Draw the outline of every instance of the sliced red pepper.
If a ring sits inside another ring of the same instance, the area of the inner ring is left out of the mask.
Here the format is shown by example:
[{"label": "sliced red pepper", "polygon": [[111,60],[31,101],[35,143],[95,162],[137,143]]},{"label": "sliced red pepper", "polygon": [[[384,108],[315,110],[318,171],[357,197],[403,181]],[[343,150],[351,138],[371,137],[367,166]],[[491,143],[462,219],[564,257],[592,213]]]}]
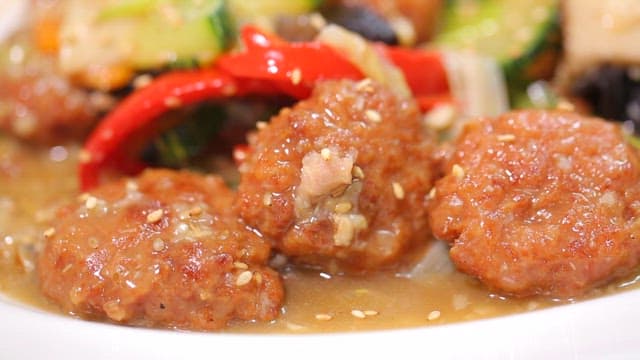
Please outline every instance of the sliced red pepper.
[{"label": "sliced red pepper", "polygon": [[[144,166],[131,153],[131,140],[142,133],[148,140],[159,132],[155,119],[178,106],[185,106],[206,100],[223,98],[231,96],[287,94],[299,99],[307,97],[316,83],[324,79],[361,79],[363,75],[360,70],[330,46],[317,42],[289,43],[275,36],[264,33],[252,27],[244,27],[242,34],[246,51],[220,57],[216,68],[168,73],[157,78],[149,85],[135,92],[128,97],[101,122],[85,143],[84,150],[86,155],[82,160],[79,168],[81,189],[86,190],[98,184],[103,170],[107,167],[114,167],[131,174]],[[422,108],[432,107],[435,99],[449,94],[445,73],[439,54],[417,50],[403,50],[380,45],[381,51],[393,61],[404,73],[413,92]]]},{"label": "sliced red pepper", "polygon": [[280,93],[272,84],[258,81],[241,81],[226,73],[217,69],[204,69],[206,70],[173,72],[162,75],[147,86],[134,92],[105,117],[85,142],[79,170],[81,188],[86,190],[97,185],[103,168],[107,166],[113,166],[128,173],[134,173],[142,167],[138,160],[125,152],[131,148],[128,143],[134,135],[143,132],[153,132],[153,121],[162,114],[178,107],[198,103],[205,100],[252,94],[261,95],[270,95]]}]

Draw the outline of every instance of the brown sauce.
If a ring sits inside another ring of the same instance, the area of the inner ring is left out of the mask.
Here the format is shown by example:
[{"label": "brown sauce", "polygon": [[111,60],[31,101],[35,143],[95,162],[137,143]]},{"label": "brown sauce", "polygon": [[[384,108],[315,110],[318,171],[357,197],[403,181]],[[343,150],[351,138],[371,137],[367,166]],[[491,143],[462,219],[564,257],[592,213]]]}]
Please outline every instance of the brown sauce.
[{"label": "brown sauce", "polygon": [[[224,331],[248,333],[300,333],[337,332],[427,326],[501,316],[545,308],[561,303],[539,298],[507,299],[492,294],[474,279],[455,271],[424,272],[413,276],[404,276],[388,272],[356,277],[334,276],[310,270],[292,269],[282,271],[286,289],[286,301],[280,317],[271,323],[236,324]],[[76,170],[77,146],[34,148],[0,137],[0,292],[29,305],[54,312],[59,311],[40,294],[34,270],[34,260],[41,244],[42,235],[56,205],[77,197]],[[592,292],[587,298],[607,295],[639,287],[637,279],[627,279]]]}]

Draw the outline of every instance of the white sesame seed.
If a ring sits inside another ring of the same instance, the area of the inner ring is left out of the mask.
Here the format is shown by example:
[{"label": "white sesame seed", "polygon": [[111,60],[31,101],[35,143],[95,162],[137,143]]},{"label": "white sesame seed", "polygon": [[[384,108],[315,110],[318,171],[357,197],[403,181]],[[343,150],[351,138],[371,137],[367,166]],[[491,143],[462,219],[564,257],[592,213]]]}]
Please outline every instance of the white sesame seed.
[{"label": "white sesame seed", "polygon": [[352,176],[353,176],[359,179],[364,179],[365,175],[361,167],[357,166],[353,166],[352,171]]},{"label": "white sesame seed", "polygon": [[257,121],[256,124],[256,128],[259,130],[265,129],[267,127],[268,123],[265,121]]},{"label": "white sesame seed", "polygon": [[236,280],[236,285],[238,286],[242,286],[247,284],[251,281],[253,277],[253,273],[252,272],[247,270],[248,271],[244,271],[239,274]]},{"label": "white sesame seed", "polygon": [[366,310],[362,312],[367,316],[375,316],[379,314],[379,312],[375,310]]},{"label": "white sesame seed", "polygon": [[366,78],[360,81],[355,85],[355,89],[359,91],[364,91],[369,92],[373,90],[372,86],[372,79],[370,78]]},{"label": "white sesame seed", "polygon": [[434,199],[436,196],[437,192],[436,187],[432,187],[428,194],[428,199]]},{"label": "white sesame seed", "polygon": [[234,268],[239,269],[245,270],[248,269],[248,265],[246,263],[238,261],[237,261],[233,263]]},{"label": "white sesame seed", "polygon": [[396,198],[400,200],[404,199],[405,195],[404,189],[403,189],[402,185],[396,182],[393,182],[392,185],[393,193]]},{"label": "white sesame seed", "polygon": [[368,109],[365,111],[365,115],[367,119],[371,122],[375,123],[379,123],[382,121],[382,117],[378,111],[370,109]]},{"label": "white sesame seed", "polygon": [[52,227],[46,230],[45,230],[43,234],[45,238],[49,238],[55,235],[55,228]]},{"label": "white sesame seed", "polygon": [[96,207],[97,203],[97,198],[92,196],[88,196],[85,202],[85,207],[88,209],[92,209]]},{"label": "white sesame seed", "polygon": [[295,68],[291,73],[290,77],[293,84],[296,85],[300,84],[300,83],[302,79],[302,73],[300,69],[299,68]]},{"label": "white sesame seed", "polygon": [[165,249],[165,245],[164,241],[160,238],[155,238],[152,245],[154,251],[161,251]]},{"label": "white sesame seed", "polygon": [[316,320],[324,321],[328,321],[332,319],[333,317],[329,314],[319,313],[321,314],[316,314],[315,317]]},{"label": "white sesame seed", "polygon": [[332,154],[330,149],[328,148],[323,148],[321,151],[321,157],[325,160],[330,160],[331,158],[331,154]]},{"label": "white sesame seed", "polygon": [[514,134],[502,134],[497,136],[497,140],[501,142],[509,142],[514,141],[516,137],[515,136]]},{"label": "white sesame seed", "polygon": [[366,318],[366,316],[364,312],[360,310],[355,309],[351,311],[351,315],[357,318],[362,319]]},{"label": "white sesame seed", "polygon": [[441,315],[441,312],[437,310],[435,310],[429,313],[427,318],[430,322],[431,321],[438,319]]},{"label": "white sesame seed", "polygon": [[350,202],[346,201],[342,202],[341,202],[335,205],[335,209],[334,207],[335,212],[344,214],[345,213],[349,212],[352,208],[352,204]]},{"label": "white sesame seed", "polygon": [[458,164],[454,164],[452,167],[452,175],[458,179],[459,180],[465,177],[465,172],[463,168]]},{"label": "white sesame seed", "polygon": [[253,278],[257,284],[261,284],[262,282],[262,274],[258,272],[257,272],[253,274]]},{"label": "white sesame seed", "polygon": [[159,221],[162,217],[164,213],[163,209],[157,209],[147,215],[146,219],[147,223],[154,223]]},{"label": "white sesame seed", "polygon": [[425,116],[424,121],[427,127],[431,129],[439,131],[449,128],[453,124],[455,117],[455,109],[452,105],[448,104],[444,104],[442,105],[438,105],[432,110],[428,112]]},{"label": "white sesame seed", "polygon": [[133,180],[128,180],[125,185],[126,190],[129,192],[134,192],[138,190],[138,184]]},{"label": "white sesame seed", "polygon": [[167,108],[174,109],[178,108],[182,105],[182,101],[178,98],[174,96],[170,96],[164,99],[164,104]]}]

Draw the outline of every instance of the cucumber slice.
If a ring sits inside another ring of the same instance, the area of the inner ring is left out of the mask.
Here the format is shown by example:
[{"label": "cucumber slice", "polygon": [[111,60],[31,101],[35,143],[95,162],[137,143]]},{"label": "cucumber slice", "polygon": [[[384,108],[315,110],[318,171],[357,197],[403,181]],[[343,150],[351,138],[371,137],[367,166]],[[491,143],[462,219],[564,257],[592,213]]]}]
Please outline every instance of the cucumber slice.
[{"label": "cucumber slice", "polygon": [[448,48],[472,50],[496,58],[504,70],[510,93],[515,94],[525,88],[527,84],[535,80],[550,77],[559,53],[560,36],[559,13],[559,0],[450,0],[445,9],[443,26],[436,38],[436,43]]}]

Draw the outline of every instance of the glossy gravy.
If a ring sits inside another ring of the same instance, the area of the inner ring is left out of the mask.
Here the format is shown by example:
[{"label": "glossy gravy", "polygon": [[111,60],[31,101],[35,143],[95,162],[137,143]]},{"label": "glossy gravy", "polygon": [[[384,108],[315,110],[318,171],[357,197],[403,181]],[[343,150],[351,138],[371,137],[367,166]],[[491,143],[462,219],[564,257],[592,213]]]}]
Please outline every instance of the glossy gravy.
[{"label": "glossy gravy", "polygon": [[[402,274],[387,272],[357,277],[335,276],[311,270],[286,268],[282,273],[285,280],[286,300],[281,316],[277,320],[267,323],[234,323],[226,332],[264,333],[268,332],[296,333],[351,331],[426,326],[479,319],[535,310],[563,303],[545,299],[508,299],[492,294],[474,279],[450,269],[445,260],[445,266]],[[59,310],[39,293],[35,271],[35,261],[47,224],[53,217],[53,209],[59,204],[77,197],[76,170],[78,147],[73,145],[47,148],[31,148],[0,136],[0,291],[22,302],[53,312]],[[636,278],[621,281],[593,292],[587,298],[606,295],[640,287]]]}]

